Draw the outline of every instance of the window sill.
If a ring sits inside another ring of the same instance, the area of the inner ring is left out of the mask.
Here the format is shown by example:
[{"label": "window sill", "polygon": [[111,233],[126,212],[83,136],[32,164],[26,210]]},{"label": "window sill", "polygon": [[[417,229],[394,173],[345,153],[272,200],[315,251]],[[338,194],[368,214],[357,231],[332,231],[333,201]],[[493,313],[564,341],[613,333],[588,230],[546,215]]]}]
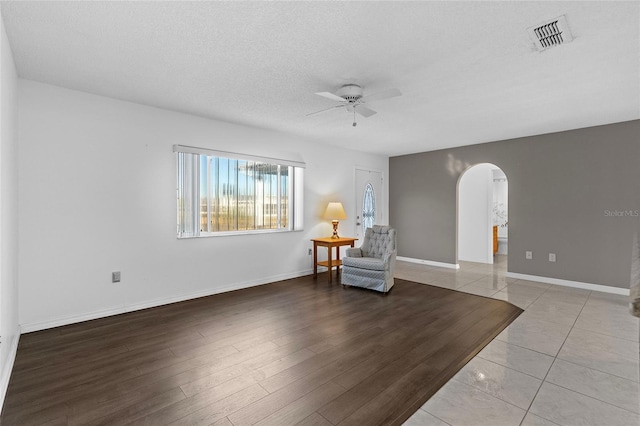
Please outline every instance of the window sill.
[{"label": "window sill", "polygon": [[177,236],[177,240],[188,239],[193,239],[213,237],[224,237],[246,235],[254,235],[267,234],[280,233],[301,232],[305,229],[297,229],[293,230],[285,229],[268,229],[266,230],[235,231],[206,232],[196,236]]}]

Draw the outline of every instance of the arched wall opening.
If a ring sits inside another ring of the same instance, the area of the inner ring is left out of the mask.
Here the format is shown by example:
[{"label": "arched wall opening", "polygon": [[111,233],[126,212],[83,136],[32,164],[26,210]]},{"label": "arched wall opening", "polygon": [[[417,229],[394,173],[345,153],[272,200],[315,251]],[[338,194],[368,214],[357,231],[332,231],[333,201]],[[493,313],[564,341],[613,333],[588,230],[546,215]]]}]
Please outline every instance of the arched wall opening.
[{"label": "arched wall opening", "polygon": [[457,188],[457,213],[456,256],[457,262],[465,261],[489,264],[494,264],[494,255],[507,255],[508,251],[508,180],[504,172],[496,165],[489,163],[481,163],[470,167],[464,171],[458,179]]}]

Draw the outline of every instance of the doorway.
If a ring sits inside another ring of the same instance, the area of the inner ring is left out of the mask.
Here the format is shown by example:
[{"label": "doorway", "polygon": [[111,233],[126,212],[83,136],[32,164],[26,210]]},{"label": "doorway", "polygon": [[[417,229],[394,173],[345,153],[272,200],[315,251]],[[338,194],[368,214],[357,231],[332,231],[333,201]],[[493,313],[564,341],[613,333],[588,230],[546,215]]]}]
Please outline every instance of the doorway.
[{"label": "doorway", "polygon": [[366,229],[383,221],[381,205],[383,200],[382,197],[383,179],[381,171],[362,169],[355,169],[355,180],[356,196],[354,217],[356,218],[354,236],[359,239],[358,244],[362,242]]},{"label": "doorway", "polygon": [[457,191],[457,260],[489,264],[494,264],[494,255],[506,255],[508,251],[508,182],[506,174],[496,165],[488,163],[481,163],[469,168],[459,177]]}]

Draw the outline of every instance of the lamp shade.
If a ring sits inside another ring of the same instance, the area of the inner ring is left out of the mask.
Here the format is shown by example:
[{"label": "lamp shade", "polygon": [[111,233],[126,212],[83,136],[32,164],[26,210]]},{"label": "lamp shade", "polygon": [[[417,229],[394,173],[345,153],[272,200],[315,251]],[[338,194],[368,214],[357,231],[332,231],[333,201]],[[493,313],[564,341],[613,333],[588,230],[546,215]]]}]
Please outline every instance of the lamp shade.
[{"label": "lamp shade", "polygon": [[340,202],[330,202],[328,205],[326,210],[324,214],[324,219],[335,220],[342,220],[347,218],[344,208]]}]

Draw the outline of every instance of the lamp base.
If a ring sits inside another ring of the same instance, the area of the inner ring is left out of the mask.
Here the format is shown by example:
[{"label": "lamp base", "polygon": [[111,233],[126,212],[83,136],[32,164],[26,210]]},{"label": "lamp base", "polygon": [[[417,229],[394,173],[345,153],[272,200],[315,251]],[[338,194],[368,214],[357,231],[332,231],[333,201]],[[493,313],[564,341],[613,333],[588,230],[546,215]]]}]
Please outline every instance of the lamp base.
[{"label": "lamp base", "polygon": [[340,238],[337,231],[338,227],[338,220],[332,220],[333,230],[333,234],[331,237],[332,239],[336,239]]}]

